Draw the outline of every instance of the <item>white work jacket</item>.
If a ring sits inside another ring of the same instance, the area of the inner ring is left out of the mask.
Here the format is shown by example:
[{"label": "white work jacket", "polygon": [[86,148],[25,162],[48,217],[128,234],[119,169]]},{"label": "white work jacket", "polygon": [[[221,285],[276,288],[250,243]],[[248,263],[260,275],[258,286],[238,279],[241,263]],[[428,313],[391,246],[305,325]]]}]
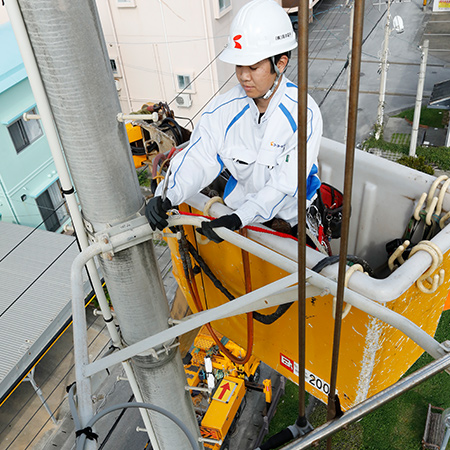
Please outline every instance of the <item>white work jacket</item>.
[{"label": "white work jacket", "polygon": [[[211,101],[192,134],[189,145],[173,159],[166,194],[173,206],[183,202],[211,183],[225,167],[230,171],[231,176],[225,188],[224,201],[240,218],[243,226],[252,223],[263,223],[275,217],[283,219],[293,225],[297,224],[297,195],[298,189],[297,164],[297,86],[283,76],[277,90],[270,101],[268,108],[262,117],[253,99],[249,98],[240,84]],[[307,207],[314,197],[320,185],[317,160],[322,132],[322,118],[319,108],[312,98],[308,96],[307,167]],[[161,182],[157,195],[161,193]]]}]

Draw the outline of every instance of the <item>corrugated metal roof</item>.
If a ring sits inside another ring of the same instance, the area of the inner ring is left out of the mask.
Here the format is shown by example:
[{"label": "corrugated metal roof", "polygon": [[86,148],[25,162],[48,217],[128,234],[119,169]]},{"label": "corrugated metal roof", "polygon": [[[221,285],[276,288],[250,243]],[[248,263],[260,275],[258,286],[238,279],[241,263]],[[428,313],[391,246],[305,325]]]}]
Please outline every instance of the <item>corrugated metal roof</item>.
[{"label": "corrugated metal roof", "polygon": [[429,103],[429,107],[435,108],[450,109],[450,80],[449,80],[434,84],[433,89]]},{"label": "corrugated metal roof", "polygon": [[79,251],[74,237],[30,228],[18,225],[0,222],[0,392],[0,400],[23,374],[71,316],[70,291],[70,271],[73,260]]}]

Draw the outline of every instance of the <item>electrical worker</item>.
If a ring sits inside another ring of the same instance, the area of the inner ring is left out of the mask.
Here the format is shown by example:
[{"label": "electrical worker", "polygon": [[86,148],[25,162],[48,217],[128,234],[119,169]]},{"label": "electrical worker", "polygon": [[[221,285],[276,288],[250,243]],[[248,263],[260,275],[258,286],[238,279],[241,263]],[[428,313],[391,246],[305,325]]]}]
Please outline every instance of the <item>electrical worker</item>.
[{"label": "electrical worker", "polygon": [[[185,201],[211,183],[225,167],[231,174],[225,188],[223,198],[226,205],[233,209],[234,213],[203,223],[200,232],[215,242],[222,242],[221,238],[214,232],[214,228],[221,227],[236,230],[250,223],[265,223],[275,218],[282,219],[295,229],[298,221],[297,132],[297,86],[288,80],[284,74],[289,61],[291,51],[297,47],[296,37],[289,17],[280,5],[273,0],[253,0],[241,8],[232,22],[227,46],[219,57],[223,61],[234,65],[239,84],[226,93],[217,97],[210,102],[193,132],[188,146],[173,158],[170,167],[170,176],[163,195],[161,183],[146,208],[146,215],[152,228],[161,230],[167,226],[167,210]],[[317,160],[322,132],[322,118],[319,108],[312,98],[308,96],[307,167],[307,208],[315,196],[320,185]]]}]

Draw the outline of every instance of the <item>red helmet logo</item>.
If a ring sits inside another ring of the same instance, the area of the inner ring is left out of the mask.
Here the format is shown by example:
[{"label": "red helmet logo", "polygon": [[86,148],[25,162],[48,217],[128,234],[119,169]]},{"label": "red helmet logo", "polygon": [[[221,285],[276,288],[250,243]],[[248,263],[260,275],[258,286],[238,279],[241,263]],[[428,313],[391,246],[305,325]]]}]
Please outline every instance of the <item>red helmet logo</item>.
[{"label": "red helmet logo", "polygon": [[235,44],[235,47],[234,48],[238,49],[242,49],[242,45],[238,42],[237,41],[242,38],[242,35],[237,35],[233,37],[233,40]]}]

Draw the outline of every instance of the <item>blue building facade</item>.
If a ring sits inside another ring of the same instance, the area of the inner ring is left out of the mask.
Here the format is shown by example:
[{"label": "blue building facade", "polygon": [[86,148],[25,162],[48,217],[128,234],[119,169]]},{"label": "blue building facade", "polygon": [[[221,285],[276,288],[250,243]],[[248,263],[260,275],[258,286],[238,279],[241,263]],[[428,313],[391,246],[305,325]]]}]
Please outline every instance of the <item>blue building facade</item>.
[{"label": "blue building facade", "polygon": [[45,134],[40,120],[24,121],[23,113],[38,113],[36,105],[15,37],[10,23],[0,24],[0,220],[13,223],[55,231],[60,231],[69,218],[67,209],[60,191],[60,187],[56,170]]}]

